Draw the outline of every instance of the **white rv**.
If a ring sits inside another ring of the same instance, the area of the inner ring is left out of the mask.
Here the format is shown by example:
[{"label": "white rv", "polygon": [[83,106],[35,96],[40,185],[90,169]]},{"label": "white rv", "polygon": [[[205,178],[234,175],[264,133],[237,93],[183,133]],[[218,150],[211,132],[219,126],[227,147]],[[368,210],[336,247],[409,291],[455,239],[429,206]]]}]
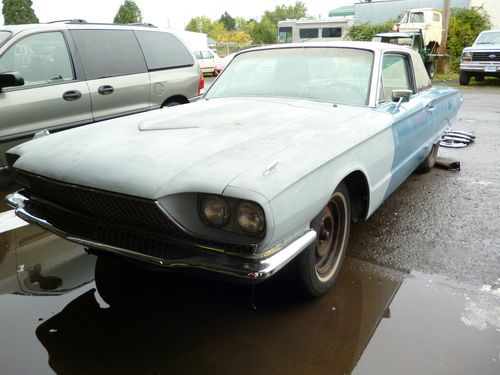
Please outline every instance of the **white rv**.
[{"label": "white rv", "polygon": [[347,31],[354,22],[354,17],[333,17],[335,18],[321,19],[307,19],[278,21],[278,43],[291,43],[309,41],[332,41],[345,40]]}]

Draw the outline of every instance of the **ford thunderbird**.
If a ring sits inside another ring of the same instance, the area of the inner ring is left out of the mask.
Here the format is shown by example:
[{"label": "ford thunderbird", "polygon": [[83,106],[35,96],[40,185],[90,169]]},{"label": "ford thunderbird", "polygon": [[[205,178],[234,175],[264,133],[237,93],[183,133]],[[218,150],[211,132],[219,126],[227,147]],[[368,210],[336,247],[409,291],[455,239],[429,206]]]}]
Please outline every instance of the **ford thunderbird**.
[{"label": "ford thunderbird", "polygon": [[18,216],[85,247],[91,252],[112,254],[155,269],[188,269],[254,283],[270,277],[287,265],[294,272],[302,289],[312,296],[322,295],[334,283],[345,257],[351,223],[368,218],[401,183],[416,170],[428,171],[434,166],[440,137],[452,124],[462,101],[461,92],[451,88],[432,86],[420,56],[411,49],[383,43],[340,42],[268,46],[238,53],[199,102],[150,113],[134,115],[44,136],[8,150],[7,157],[12,175],[23,188],[5,198]]}]

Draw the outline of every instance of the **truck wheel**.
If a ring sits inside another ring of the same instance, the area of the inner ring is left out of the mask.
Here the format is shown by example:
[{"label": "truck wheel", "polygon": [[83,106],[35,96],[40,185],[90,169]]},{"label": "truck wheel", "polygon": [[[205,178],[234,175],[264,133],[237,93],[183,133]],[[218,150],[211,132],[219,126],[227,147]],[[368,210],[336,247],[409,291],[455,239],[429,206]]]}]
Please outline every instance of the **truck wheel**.
[{"label": "truck wheel", "polygon": [[469,85],[471,76],[470,75],[469,73],[462,71],[460,71],[459,80],[460,85],[464,85],[465,86]]},{"label": "truck wheel", "polygon": [[435,75],[435,66],[434,62],[429,62],[425,64],[425,65],[428,75],[430,79],[433,79]]}]

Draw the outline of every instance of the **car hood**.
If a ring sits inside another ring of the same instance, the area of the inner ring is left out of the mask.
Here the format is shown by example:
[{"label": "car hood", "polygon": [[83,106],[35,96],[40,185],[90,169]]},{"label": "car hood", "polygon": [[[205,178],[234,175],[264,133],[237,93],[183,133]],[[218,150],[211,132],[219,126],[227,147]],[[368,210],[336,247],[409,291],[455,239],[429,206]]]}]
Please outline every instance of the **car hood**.
[{"label": "car hood", "polygon": [[464,51],[471,51],[469,52],[478,51],[488,51],[499,50],[500,52],[500,44],[481,44],[477,45],[472,45],[474,46],[464,48]]},{"label": "car hood", "polygon": [[[221,194],[228,185],[248,170],[261,167],[264,174],[267,165],[277,155],[292,147],[303,147],[315,139],[322,138],[326,130],[345,134],[349,120],[372,112],[369,107],[335,106],[329,103],[314,102],[302,100],[285,100],[243,99],[213,99],[102,122],[43,137],[18,146],[9,151],[21,155],[14,167],[60,181],[152,199],[181,192],[203,192]],[[318,150],[310,149],[310,155],[301,154],[297,157],[314,157]]]}]

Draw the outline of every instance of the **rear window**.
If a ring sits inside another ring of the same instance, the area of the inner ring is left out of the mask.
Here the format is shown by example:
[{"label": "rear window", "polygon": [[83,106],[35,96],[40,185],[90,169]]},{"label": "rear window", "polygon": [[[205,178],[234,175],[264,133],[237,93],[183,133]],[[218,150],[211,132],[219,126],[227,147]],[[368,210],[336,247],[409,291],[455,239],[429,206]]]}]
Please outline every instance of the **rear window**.
[{"label": "rear window", "polygon": [[0,46],[10,37],[11,33],[7,31],[0,31]]},{"label": "rear window", "polygon": [[148,69],[151,70],[156,70],[187,66],[191,66],[194,64],[194,60],[191,54],[178,38],[171,34],[165,32],[143,31],[135,31],[145,56]]},{"label": "rear window", "polygon": [[71,34],[76,44],[84,65],[84,71],[88,80],[110,77],[142,73],[147,72],[146,63],[141,48],[132,30],[71,30]]}]

